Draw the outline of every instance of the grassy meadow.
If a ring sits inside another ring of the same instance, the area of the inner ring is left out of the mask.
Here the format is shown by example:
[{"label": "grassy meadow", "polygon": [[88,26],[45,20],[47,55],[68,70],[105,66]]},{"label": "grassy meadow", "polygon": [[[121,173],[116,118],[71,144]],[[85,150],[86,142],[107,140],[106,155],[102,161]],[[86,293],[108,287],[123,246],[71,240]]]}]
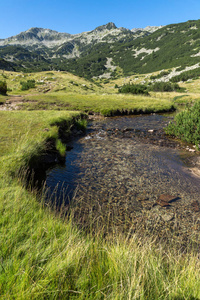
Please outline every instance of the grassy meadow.
[{"label": "grassy meadow", "polygon": [[92,112],[106,116],[111,116],[113,115],[127,113],[127,114],[140,113],[147,113],[168,111],[173,109],[173,105],[171,101],[160,98],[150,97],[131,95],[116,94],[96,95],[89,94],[87,95],[83,95],[60,93],[58,94],[54,92],[47,95],[29,96],[26,97],[27,103],[23,104],[23,108],[30,110],[41,109],[61,109],[80,110],[86,112]]},{"label": "grassy meadow", "polygon": [[[27,75],[10,72],[4,72],[1,81],[5,76],[9,89],[8,96],[0,96],[0,102],[4,103],[16,95],[21,95],[23,100],[18,109],[0,111],[0,216],[0,299],[134,299],[200,299],[200,263],[198,254],[194,251],[180,251],[177,246],[163,243],[155,243],[155,236],[139,238],[137,234],[117,235],[113,233],[106,237],[97,227],[95,236],[80,229],[74,223],[72,210],[67,216],[55,210],[34,189],[30,190],[26,189],[21,178],[29,167],[33,158],[37,159],[43,154],[49,151],[49,147],[54,144],[56,151],[64,155],[63,145],[60,141],[59,128],[64,126],[67,133],[74,120],[82,116],[80,111],[99,113],[109,116],[117,110],[121,112],[126,111],[151,112],[171,109],[176,96],[151,95],[151,97],[119,95],[114,88],[115,83],[104,83],[100,86],[64,72],[45,72]],[[45,82],[28,91],[20,91],[20,80],[25,77]]]},{"label": "grassy meadow", "polygon": [[[87,81],[83,79],[65,72],[45,72],[29,74],[24,75],[7,72],[2,79],[6,77],[7,84],[11,91],[8,92],[11,97],[14,95],[21,95],[21,103],[18,104],[19,109],[26,110],[78,110],[86,112],[90,112],[109,116],[117,114],[146,113],[168,111],[174,108],[172,101],[161,96],[157,98],[153,95],[148,97],[132,95],[127,95],[119,94],[117,89],[115,88],[115,83],[105,84],[104,81],[96,83],[93,81]],[[34,79],[36,83],[36,88],[25,91],[21,91],[20,81],[25,81],[30,79]]]}]

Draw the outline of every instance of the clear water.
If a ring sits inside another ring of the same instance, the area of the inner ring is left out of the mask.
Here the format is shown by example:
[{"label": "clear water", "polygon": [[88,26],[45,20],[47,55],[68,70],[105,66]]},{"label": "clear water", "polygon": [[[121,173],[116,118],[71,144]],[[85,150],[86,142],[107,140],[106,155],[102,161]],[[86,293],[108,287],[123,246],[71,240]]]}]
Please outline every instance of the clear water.
[{"label": "clear water", "polygon": [[[180,150],[163,147],[150,143],[145,143],[139,138],[132,135],[133,130],[139,131],[158,130],[162,129],[172,118],[161,115],[156,114],[152,115],[130,116],[109,118],[102,121],[96,121],[89,124],[86,136],[80,138],[72,142],[73,149],[66,154],[66,161],[65,166],[58,166],[48,171],[46,185],[52,200],[57,201],[58,205],[65,203],[67,204],[74,195],[76,199],[84,199],[84,203],[89,204],[97,200],[100,204],[105,203],[125,203],[131,208],[138,206],[137,198],[142,194],[148,195],[149,201],[154,201],[160,194],[169,193],[181,198],[184,203],[197,199],[200,191],[200,180],[192,175],[182,159],[182,154]],[[123,130],[129,133],[127,136],[122,134]]]}]

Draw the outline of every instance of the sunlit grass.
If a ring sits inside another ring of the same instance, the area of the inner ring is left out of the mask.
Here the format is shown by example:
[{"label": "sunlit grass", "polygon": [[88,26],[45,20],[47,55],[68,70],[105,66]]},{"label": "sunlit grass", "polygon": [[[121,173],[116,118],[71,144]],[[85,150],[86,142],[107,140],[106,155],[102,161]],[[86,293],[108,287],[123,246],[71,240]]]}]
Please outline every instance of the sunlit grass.
[{"label": "sunlit grass", "polygon": [[[72,123],[74,118],[78,118],[81,114],[79,112],[39,111],[30,112],[24,111],[15,111],[11,112],[3,111],[0,114],[1,121],[0,130],[0,161],[1,165],[0,174],[10,174],[10,176],[19,176],[22,172],[26,172],[31,169],[40,167],[40,157],[47,155],[50,151],[54,154],[56,158],[60,159],[65,156],[65,145],[61,142],[59,134],[59,127],[66,127],[66,135],[68,135],[69,128]],[[24,178],[25,175],[21,174]]]},{"label": "sunlit grass", "polygon": [[66,111],[68,112],[52,111],[10,111],[0,111],[0,121],[1,119],[0,128],[0,156],[8,154],[15,152],[24,145],[26,141],[31,141],[40,142],[46,138],[52,137],[58,134],[58,129],[55,124],[56,122],[61,123],[67,120],[79,115],[79,112],[74,112]]},{"label": "sunlit grass", "polygon": [[[0,81],[6,81],[9,89],[8,94],[11,95],[16,95],[39,94],[44,92],[51,91],[61,91],[63,90],[78,93],[83,93],[97,92],[103,89],[92,82],[79,77],[67,72],[61,72],[55,71],[31,73],[0,71]],[[35,80],[36,87],[26,91],[21,91],[21,86],[20,82],[28,80]]]},{"label": "sunlit grass", "polygon": [[64,219],[53,211],[48,206],[38,202],[34,193],[28,192],[15,181],[11,184],[5,179],[1,181],[0,198],[0,211],[1,215],[0,224],[1,259],[0,270],[0,285],[1,299],[103,299],[107,298],[114,299],[200,299],[200,263],[197,254],[190,252],[185,254],[177,251],[173,245],[167,247],[163,244],[156,245],[153,239],[148,238],[138,239],[137,235],[127,236],[110,236],[105,239],[97,227],[95,236],[85,234],[77,229],[70,218]]},{"label": "sunlit grass", "polygon": [[[92,82],[66,72],[59,72],[54,71],[50,72],[43,72],[28,74],[9,72],[4,72],[3,75],[7,83],[8,87],[11,91],[7,92],[10,96],[15,95],[21,95],[28,101],[18,106],[23,109],[34,110],[40,109],[41,110],[80,110],[82,111],[100,113],[104,115],[110,115],[118,113],[133,113],[142,112],[146,113],[151,112],[155,112],[169,110],[172,108],[172,99],[165,95],[158,96],[156,93],[149,97],[118,94],[118,90],[114,88],[114,85],[108,85],[101,82],[101,86]],[[33,78],[36,82],[36,88],[25,91],[21,91],[21,87],[20,82],[29,80]]]},{"label": "sunlit grass", "polygon": [[147,113],[165,111],[169,111],[174,106],[170,100],[159,98],[144,96],[140,96],[117,94],[89,94],[85,95],[79,94],[64,93],[58,92],[60,93],[50,93],[42,95],[28,96],[25,98],[28,100],[25,104],[24,103],[22,107],[30,110],[39,109],[62,109],[79,110],[87,112],[93,112],[100,113],[104,115],[110,115],[114,114],[118,112],[125,113],[134,113],[141,112]]}]

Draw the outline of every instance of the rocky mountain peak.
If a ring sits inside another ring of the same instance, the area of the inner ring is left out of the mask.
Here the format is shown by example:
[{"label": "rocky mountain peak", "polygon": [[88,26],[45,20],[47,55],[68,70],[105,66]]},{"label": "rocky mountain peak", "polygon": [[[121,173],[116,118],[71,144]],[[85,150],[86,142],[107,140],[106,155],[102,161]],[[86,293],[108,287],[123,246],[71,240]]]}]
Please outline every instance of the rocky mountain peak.
[{"label": "rocky mountain peak", "polygon": [[[43,31],[47,29],[45,29],[36,27],[33,27],[24,32],[25,33],[31,33],[37,35],[38,33]],[[48,29],[48,31],[52,31],[50,30]]]},{"label": "rocky mountain peak", "polygon": [[17,45],[30,46],[34,44],[43,44],[50,47],[59,44],[63,43],[71,37],[71,35],[67,33],[60,33],[56,31],[50,29],[46,29],[35,27],[33,27],[19,34],[3,40],[0,40],[0,46],[7,45]]},{"label": "rocky mountain peak", "polygon": [[65,37],[67,37],[71,36],[70,34],[66,33],[60,33],[56,31],[49,29],[37,28],[39,27],[33,27],[24,32],[20,33],[19,35],[15,36],[17,39],[21,37],[24,37],[24,39],[33,39],[41,41],[44,40],[52,40],[53,38],[57,39]]},{"label": "rocky mountain peak", "polygon": [[99,31],[110,30],[117,29],[116,25],[112,22],[110,22],[105,25],[100,26],[95,29],[95,31]]}]

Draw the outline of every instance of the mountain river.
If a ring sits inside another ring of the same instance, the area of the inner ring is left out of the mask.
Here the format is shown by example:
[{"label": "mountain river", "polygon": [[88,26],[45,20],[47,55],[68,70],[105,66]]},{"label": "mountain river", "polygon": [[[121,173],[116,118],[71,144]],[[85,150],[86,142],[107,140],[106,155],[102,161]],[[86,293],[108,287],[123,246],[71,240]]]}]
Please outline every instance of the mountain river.
[{"label": "mountain river", "polygon": [[121,231],[128,230],[134,233],[136,229],[148,232],[156,231],[158,235],[168,232],[176,232],[177,237],[182,233],[196,239],[199,232],[200,214],[199,200],[200,188],[200,178],[192,172],[192,161],[199,162],[199,155],[193,151],[192,145],[190,153],[185,146],[166,136],[163,129],[173,117],[169,115],[151,114],[152,115],[129,116],[108,118],[90,122],[87,129],[86,135],[73,139],[70,143],[72,149],[66,153],[66,161],[64,166],[56,166],[48,171],[46,182],[47,198],[56,203],[57,206],[67,209],[69,203],[73,203],[75,217],[78,223],[87,226],[92,223],[95,227],[100,224],[105,224],[108,232],[111,225],[115,224],[115,230]]}]

